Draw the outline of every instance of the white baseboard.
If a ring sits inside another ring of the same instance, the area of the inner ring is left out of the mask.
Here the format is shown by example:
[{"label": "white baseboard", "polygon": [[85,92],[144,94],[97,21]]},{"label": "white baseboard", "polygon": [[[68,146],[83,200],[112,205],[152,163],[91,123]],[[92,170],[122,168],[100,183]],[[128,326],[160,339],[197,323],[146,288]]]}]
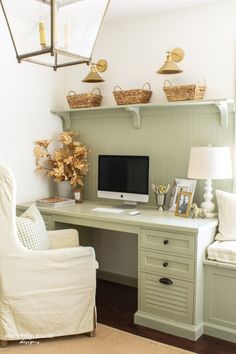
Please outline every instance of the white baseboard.
[{"label": "white baseboard", "polygon": [[173,335],[186,338],[195,341],[203,334],[203,323],[197,326],[190,325],[175,321],[166,319],[148,314],[139,311],[135,313],[134,319],[134,323],[160,331]]},{"label": "white baseboard", "polygon": [[204,325],[204,334],[215,337],[225,340],[235,343],[236,343],[236,330],[227,327],[216,325],[211,323],[205,322]]}]

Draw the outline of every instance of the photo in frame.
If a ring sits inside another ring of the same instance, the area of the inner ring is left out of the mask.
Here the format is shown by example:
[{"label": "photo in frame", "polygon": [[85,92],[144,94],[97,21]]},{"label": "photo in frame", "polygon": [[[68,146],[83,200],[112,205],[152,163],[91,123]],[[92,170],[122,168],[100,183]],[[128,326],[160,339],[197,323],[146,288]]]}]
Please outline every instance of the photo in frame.
[{"label": "photo in frame", "polygon": [[191,208],[192,200],[192,193],[190,192],[186,192],[180,191],[179,193],[178,191],[178,196],[176,205],[175,214],[177,216],[189,217],[190,212]]},{"label": "photo in frame", "polygon": [[170,200],[169,205],[169,211],[175,211],[179,191],[180,192],[191,192],[192,194],[192,198],[193,198],[196,186],[196,180],[189,179],[185,179],[175,178],[172,188]]}]

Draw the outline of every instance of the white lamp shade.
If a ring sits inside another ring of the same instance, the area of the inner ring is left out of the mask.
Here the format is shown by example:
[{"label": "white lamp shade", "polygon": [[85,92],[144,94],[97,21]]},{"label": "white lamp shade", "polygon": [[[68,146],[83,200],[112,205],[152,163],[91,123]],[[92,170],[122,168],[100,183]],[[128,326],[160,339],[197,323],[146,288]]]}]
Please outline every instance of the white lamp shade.
[{"label": "white lamp shade", "polygon": [[232,167],[231,160],[230,151],[229,147],[213,147],[209,146],[207,147],[192,147],[191,149],[189,162],[188,173],[188,178],[199,179],[204,179],[202,180],[209,179],[215,180],[222,179],[228,179],[232,178]]}]

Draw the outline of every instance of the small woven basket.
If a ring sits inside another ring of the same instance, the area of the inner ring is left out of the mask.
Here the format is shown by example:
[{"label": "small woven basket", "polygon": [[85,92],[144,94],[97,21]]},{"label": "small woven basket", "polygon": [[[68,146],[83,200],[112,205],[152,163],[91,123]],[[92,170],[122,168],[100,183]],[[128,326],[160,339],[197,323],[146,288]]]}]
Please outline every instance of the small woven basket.
[{"label": "small woven basket", "polygon": [[195,100],[199,100],[203,99],[205,92],[206,88],[205,83],[205,79],[204,81],[204,85],[194,84],[189,85],[173,86],[169,80],[165,80],[163,90],[165,92],[168,102],[181,101]]},{"label": "small woven basket", "polygon": [[[141,103],[148,103],[152,94],[151,88],[149,83],[147,82],[143,85],[142,89],[138,89],[122,90],[120,86],[115,86],[114,89],[113,94],[116,101],[117,105],[136,104]],[[144,89],[145,85],[147,85],[149,89]]]},{"label": "small woven basket", "polygon": [[[67,98],[68,103],[71,109],[80,108],[86,108],[100,106],[102,98],[101,92],[99,88],[97,87],[90,92],[92,93],[77,94],[73,91],[69,91]],[[98,94],[93,93],[96,89],[98,92]]]}]

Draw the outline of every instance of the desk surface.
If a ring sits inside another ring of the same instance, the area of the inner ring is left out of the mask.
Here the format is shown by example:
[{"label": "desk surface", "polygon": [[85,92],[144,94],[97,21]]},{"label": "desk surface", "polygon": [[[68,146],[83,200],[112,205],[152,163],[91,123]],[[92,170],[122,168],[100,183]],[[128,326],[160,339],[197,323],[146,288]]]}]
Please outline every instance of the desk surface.
[{"label": "desk surface", "polygon": [[[78,218],[84,221],[83,224],[86,225],[86,223],[93,222],[93,226],[96,226],[96,222],[104,222],[116,224],[124,224],[131,227],[144,227],[164,229],[168,226],[168,230],[177,228],[180,231],[186,231],[189,233],[197,234],[202,229],[214,227],[218,225],[218,218],[199,219],[185,218],[186,217],[175,216],[173,212],[163,211],[158,211],[153,208],[138,206],[137,208],[141,213],[134,216],[129,215],[128,213],[131,209],[124,209],[124,213],[116,214],[105,212],[99,212],[92,210],[97,207],[116,207],[107,204],[89,201],[85,201],[80,204],[71,204],[62,206],[52,207],[38,206],[40,211],[51,215],[57,220],[68,218]],[[30,206],[32,202],[27,203],[22,203],[17,205],[17,209],[24,209]]]}]

